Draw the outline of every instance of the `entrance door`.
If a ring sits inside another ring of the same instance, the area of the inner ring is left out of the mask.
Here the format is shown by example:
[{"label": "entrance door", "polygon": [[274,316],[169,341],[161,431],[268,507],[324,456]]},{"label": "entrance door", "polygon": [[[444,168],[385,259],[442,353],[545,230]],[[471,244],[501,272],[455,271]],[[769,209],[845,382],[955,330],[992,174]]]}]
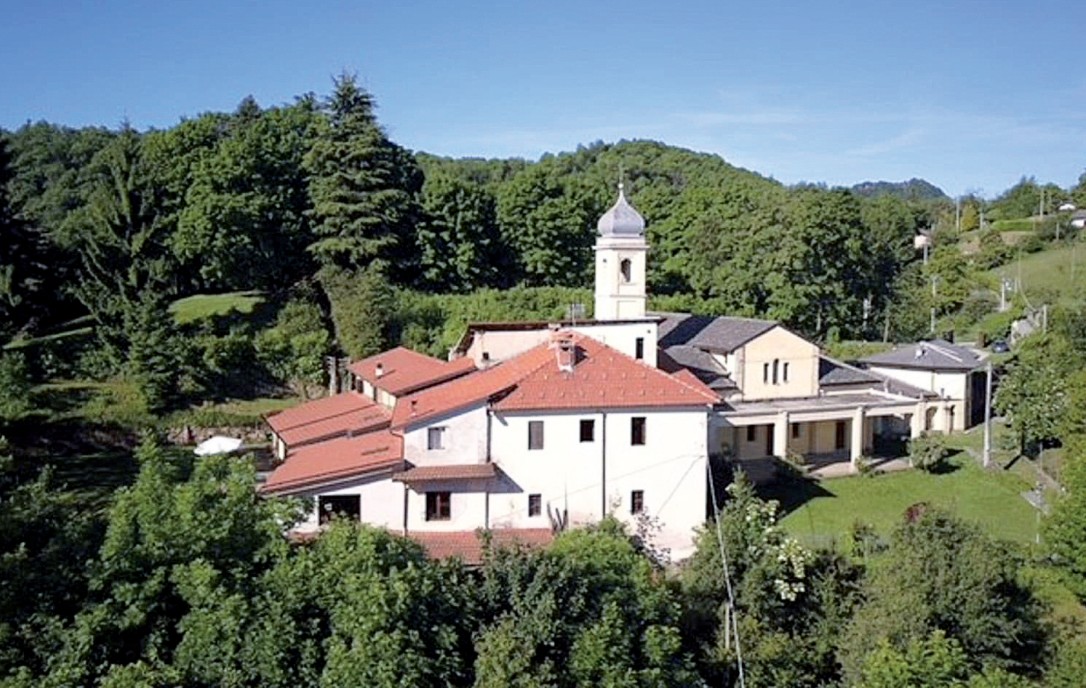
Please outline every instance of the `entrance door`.
[{"label": "entrance door", "polygon": [[774,425],[767,425],[766,427],[766,451],[765,449],[766,456],[774,456]]}]

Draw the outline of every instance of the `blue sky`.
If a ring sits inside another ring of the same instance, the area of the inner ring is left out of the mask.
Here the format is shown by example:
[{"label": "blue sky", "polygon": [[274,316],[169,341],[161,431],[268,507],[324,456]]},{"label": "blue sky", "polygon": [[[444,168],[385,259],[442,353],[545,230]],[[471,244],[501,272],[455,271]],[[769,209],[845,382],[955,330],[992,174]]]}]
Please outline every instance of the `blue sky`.
[{"label": "blue sky", "polygon": [[785,2],[718,0],[714,2],[467,1],[295,2],[106,2],[5,2],[0,35],[0,127],[12,129],[29,120],[115,126],[126,118],[139,128],[171,126],[183,116],[233,108],[248,93],[265,106],[286,102],[304,92],[328,93],[334,73],[354,71],[379,102],[379,117],[394,140],[410,148],[454,156],[536,157],[600,140],[647,138],[719,154],[728,161],[788,183],[810,180],[845,185],[867,180],[924,177],[952,194],[976,192],[993,197],[1025,175],[1069,187],[1086,168],[1086,1],[1070,0],[963,2],[943,1]]}]

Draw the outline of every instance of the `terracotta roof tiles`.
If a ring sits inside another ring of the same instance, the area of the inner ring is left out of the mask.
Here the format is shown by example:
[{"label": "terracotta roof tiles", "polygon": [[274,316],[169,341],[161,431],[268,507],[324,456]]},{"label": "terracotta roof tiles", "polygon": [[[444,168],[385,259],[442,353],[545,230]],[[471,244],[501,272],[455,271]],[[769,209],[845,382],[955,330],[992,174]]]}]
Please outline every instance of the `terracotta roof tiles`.
[{"label": "terracotta roof tiles", "polygon": [[497,473],[495,463],[475,463],[471,464],[437,465],[412,467],[404,471],[393,474],[392,479],[401,482],[412,482],[471,479],[488,479],[494,477]]},{"label": "terracotta roof tiles", "polygon": [[[349,370],[363,379],[395,396],[405,394],[467,374],[475,370],[474,362],[469,358],[462,358],[451,361],[440,360],[403,347],[398,347],[355,362],[349,366]],[[381,374],[377,375],[379,365]]]},{"label": "terracotta roof tiles", "polygon": [[536,549],[549,545],[555,537],[550,529],[525,529],[497,528],[489,531],[419,532],[410,532],[408,537],[423,546],[429,556],[435,559],[458,558],[468,565],[473,566],[481,564],[483,560],[484,533],[489,533],[492,548],[499,549],[520,546]]},{"label": "terracotta roof tiles", "polygon": [[345,437],[309,445],[291,451],[284,462],[275,469],[260,489],[264,492],[278,494],[289,494],[301,491],[307,488],[353,477],[378,470],[402,467],[402,438],[386,430],[379,430],[355,437]]}]

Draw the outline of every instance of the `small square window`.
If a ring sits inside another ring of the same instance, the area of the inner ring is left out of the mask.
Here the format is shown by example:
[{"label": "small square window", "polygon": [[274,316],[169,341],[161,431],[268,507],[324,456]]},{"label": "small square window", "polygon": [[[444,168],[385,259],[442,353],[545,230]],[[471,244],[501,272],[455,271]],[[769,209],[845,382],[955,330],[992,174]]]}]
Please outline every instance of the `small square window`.
[{"label": "small square window", "polygon": [[635,417],[631,419],[631,445],[637,446],[646,444],[646,421],[645,417]]},{"label": "small square window", "polygon": [[579,434],[580,442],[594,442],[594,419],[584,419],[580,421],[580,432]]},{"label": "small square window", "polygon": [[528,450],[542,450],[544,447],[544,430],[543,421],[529,421],[528,426]]},{"label": "small square window", "polygon": [[753,442],[756,440],[756,436],[757,426],[751,425],[746,427],[746,442]]},{"label": "small square window", "polygon": [[541,516],[541,494],[530,494],[528,497],[528,517]]},{"label": "small square window", "polygon": [[643,490],[634,490],[631,492],[630,505],[630,514],[641,514],[644,510],[644,495]]},{"label": "small square window", "polygon": [[427,437],[428,439],[427,446],[428,450],[440,450],[445,449],[445,441],[446,427],[432,427],[428,429]]},{"label": "small square window", "polygon": [[447,491],[442,492],[426,492],[426,510],[425,519],[428,521],[446,521],[451,519],[451,493]]}]

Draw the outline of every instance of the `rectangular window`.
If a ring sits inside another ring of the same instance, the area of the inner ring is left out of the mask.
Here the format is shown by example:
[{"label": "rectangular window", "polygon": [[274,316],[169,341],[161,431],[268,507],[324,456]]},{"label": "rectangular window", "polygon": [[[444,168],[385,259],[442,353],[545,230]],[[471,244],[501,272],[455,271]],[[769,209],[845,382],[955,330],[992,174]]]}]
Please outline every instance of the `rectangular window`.
[{"label": "rectangular window", "polygon": [[783,379],[783,382],[787,383],[789,376],[789,363],[784,361],[783,366],[783,371],[782,375]]},{"label": "rectangular window", "polygon": [[768,384],[769,378],[770,365],[768,362],[763,364],[763,382]]},{"label": "rectangular window", "polygon": [[835,427],[835,449],[840,450],[845,449],[846,433],[846,421],[837,421]]},{"label": "rectangular window", "polygon": [[645,417],[635,417],[631,419],[631,445],[638,446],[646,444],[646,421]]},{"label": "rectangular window", "polygon": [[543,421],[529,421],[528,426],[528,450],[542,450],[544,446],[544,430]]},{"label": "rectangular window", "polygon": [[446,521],[451,519],[451,493],[447,491],[442,492],[426,492],[426,510],[425,519],[428,521]]},{"label": "rectangular window", "polygon": [[541,516],[541,494],[530,494],[528,497],[528,517]]},{"label": "rectangular window", "polygon": [[631,492],[630,507],[630,514],[639,514],[643,512],[644,508],[644,497],[643,490],[634,490]]},{"label": "rectangular window", "polygon": [[800,437],[800,423],[791,423],[791,438],[795,439]]},{"label": "rectangular window", "polygon": [[638,360],[644,360],[644,338],[638,337],[635,341],[635,358]]},{"label": "rectangular window", "polygon": [[445,427],[432,427],[428,429],[428,441],[427,445],[428,450],[440,450],[445,449],[445,435],[447,428]]},{"label": "rectangular window", "polygon": [[756,434],[757,426],[751,425],[746,427],[746,442],[754,442],[756,439]]},{"label": "rectangular window", "polygon": [[339,495],[335,496],[318,496],[319,521],[324,524],[335,518],[357,521],[360,519],[360,495]]},{"label": "rectangular window", "polygon": [[580,421],[580,432],[579,436],[580,442],[594,442],[594,419],[584,419]]}]

